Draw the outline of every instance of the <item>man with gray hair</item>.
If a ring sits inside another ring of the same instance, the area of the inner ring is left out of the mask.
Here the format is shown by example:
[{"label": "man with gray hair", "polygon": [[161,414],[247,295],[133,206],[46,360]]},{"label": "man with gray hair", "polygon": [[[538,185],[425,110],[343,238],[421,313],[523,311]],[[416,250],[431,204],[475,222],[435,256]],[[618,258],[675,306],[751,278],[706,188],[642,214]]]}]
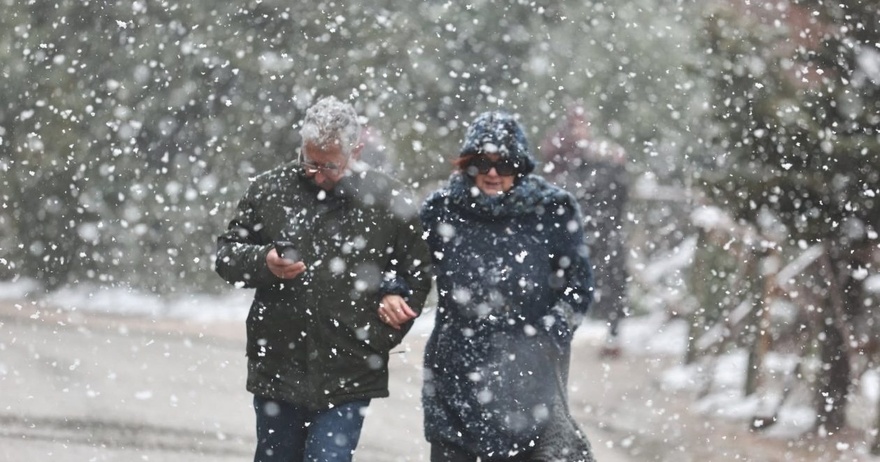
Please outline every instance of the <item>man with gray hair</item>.
[{"label": "man with gray hair", "polygon": [[361,128],[354,107],[331,96],[318,101],[307,111],[300,133],[302,138],[299,159],[261,174],[252,181],[225,233],[217,239],[216,272],[234,286],[256,289],[247,322],[248,391],[254,394],[257,441],[254,461],[351,461],[371,398],[388,397],[388,361],[390,349],[399,344],[423,306],[431,285],[430,258],[413,198],[402,183],[359,162]]}]

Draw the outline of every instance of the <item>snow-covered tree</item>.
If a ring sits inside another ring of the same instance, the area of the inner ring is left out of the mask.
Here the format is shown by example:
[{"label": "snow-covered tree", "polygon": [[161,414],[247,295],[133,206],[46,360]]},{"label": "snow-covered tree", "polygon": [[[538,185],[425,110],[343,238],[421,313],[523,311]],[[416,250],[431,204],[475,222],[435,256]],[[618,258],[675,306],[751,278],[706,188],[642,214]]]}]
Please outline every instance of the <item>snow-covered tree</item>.
[{"label": "snow-covered tree", "polygon": [[860,345],[877,333],[873,321],[868,322],[872,300],[863,296],[859,279],[871,264],[871,249],[876,248],[880,226],[880,182],[880,124],[878,90],[880,83],[880,35],[876,26],[880,21],[880,11],[874,3],[861,1],[825,2],[802,1],[784,4],[785,8],[770,7],[773,2],[759,3],[753,11],[743,4],[714,13],[707,22],[706,71],[714,83],[712,106],[717,129],[712,135],[713,150],[697,179],[715,202],[733,211],[737,218],[760,227],[768,215],[784,226],[789,236],[782,246],[795,249],[821,243],[826,253],[806,290],[822,300],[821,306],[803,308],[817,311],[815,330],[821,364],[815,384],[817,428],[835,432],[845,425],[845,408],[851,375],[850,360]]}]

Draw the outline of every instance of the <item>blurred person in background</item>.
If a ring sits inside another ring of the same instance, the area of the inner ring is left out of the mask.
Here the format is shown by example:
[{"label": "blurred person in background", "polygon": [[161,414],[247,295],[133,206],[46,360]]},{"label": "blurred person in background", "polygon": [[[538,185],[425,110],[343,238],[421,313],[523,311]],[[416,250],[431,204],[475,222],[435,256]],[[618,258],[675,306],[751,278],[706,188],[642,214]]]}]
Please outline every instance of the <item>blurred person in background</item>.
[{"label": "blurred person in background", "polygon": [[257,442],[254,461],[350,461],[358,442],[366,409],[372,398],[388,397],[388,351],[399,344],[423,306],[431,285],[430,260],[414,201],[402,183],[359,162],[361,128],[354,107],[331,96],[317,101],[307,112],[300,131],[302,142],[298,159],[254,177],[226,231],[217,239],[216,272],[234,286],[257,289],[246,323],[248,368],[246,389],[254,395]]},{"label": "blurred person in background", "polygon": [[629,194],[629,183],[625,165],[626,157],[623,148],[610,142],[593,138],[583,104],[575,104],[568,111],[566,119],[562,121],[558,128],[543,140],[541,150],[545,160],[543,171],[546,179],[574,194],[585,213],[584,225],[595,279],[595,300],[591,314],[607,322],[608,331],[605,343],[600,351],[601,356],[613,358],[620,356],[619,323],[626,315],[628,308],[627,285],[629,276],[626,259],[626,237],[624,227],[625,211]]},{"label": "blurred person in background", "polygon": [[585,245],[580,209],[572,195],[531,173],[535,167],[522,126],[511,114],[501,111],[481,113],[469,126],[454,169],[445,186],[431,194],[422,205],[421,217],[433,260],[439,299],[434,328],[425,347],[423,397],[425,439],[431,444],[431,462],[454,462],[539,460],[566,450],[569,460],[592,460],[588,441],[569,414],[566,394],[571,337],[592,301],[591,273]]},{"label": "blurred person in background", "polygon": [[360,160],[368,164],[371,168],[393,176],[398,171],[396,157],[394,153],[389,147],[380,131],[374,127],[367,126],[363,129],[361,139],[363,146],[360,153]]}]

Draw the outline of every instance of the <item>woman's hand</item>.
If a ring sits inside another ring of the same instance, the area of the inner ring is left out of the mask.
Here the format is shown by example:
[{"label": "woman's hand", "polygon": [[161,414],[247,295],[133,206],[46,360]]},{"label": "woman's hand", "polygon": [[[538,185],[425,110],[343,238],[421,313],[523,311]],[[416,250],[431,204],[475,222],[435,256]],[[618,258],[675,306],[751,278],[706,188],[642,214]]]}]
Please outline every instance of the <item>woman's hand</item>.
[{"label": "woman's hand", "polygon": [[412,310],[401,296],[397,295],[385,295],[380,302],[378,312],[379,318],[394,329],[400,329],[402,325],[418,316],[418,314]]}]

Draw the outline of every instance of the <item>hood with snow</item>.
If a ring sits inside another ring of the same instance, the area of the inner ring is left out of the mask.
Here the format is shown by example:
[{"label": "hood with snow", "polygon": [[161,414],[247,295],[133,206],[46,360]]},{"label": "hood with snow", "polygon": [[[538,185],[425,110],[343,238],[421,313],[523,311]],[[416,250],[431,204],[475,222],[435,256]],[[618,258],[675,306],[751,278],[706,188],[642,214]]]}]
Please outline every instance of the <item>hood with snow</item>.
[{"label": "hood with snow", "polygon": [[510,159],[519,164],[519,175],[526,175],[534,170],[536,163],[530,151],[524,130],[519,122],[510,114],[504,111],[489,111],[481,114],[474,119],[467,131],[460,150],[460,156],[497,154],[502,158]]}]

